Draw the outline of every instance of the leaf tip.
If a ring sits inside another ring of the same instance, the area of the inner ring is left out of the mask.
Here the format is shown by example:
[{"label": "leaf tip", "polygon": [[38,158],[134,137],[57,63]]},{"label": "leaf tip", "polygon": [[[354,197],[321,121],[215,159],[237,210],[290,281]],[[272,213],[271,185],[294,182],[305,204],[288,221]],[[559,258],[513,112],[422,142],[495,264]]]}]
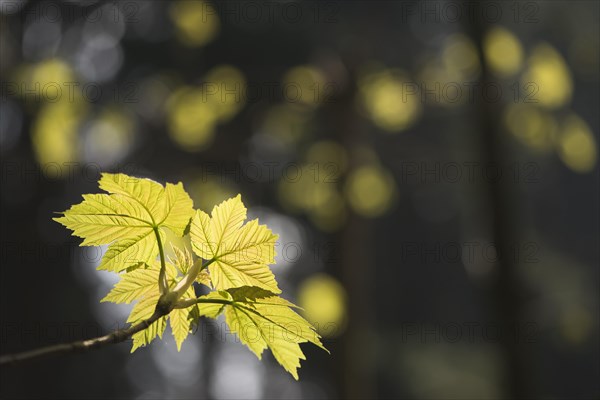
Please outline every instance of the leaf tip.
[{"label": "leaf tip", "polygon": [[296,381],[299,381],[299,376],[297,370],[298,369],[295,369],[287,371],[293,376]]}]

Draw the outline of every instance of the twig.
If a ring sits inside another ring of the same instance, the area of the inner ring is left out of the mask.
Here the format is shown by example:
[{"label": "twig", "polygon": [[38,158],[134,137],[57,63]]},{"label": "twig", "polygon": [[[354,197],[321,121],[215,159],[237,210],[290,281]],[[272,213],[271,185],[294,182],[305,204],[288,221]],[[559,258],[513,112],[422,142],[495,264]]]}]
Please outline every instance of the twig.
[{"label": "twig", "polygon": [[123,330],[118,330],[106,335],[91,339],[62,344],[53,345],[19,353],[11,354],[0,356],[0,366],[14,365],[25,362],[48,357],[71,353],[84,353],[91,350],[101,348],[111,344],[116,344],[124,341],[130,338],[135,334],[147,328],[153,323],[166,314],[157,308],[151,317],[127,328]]}]

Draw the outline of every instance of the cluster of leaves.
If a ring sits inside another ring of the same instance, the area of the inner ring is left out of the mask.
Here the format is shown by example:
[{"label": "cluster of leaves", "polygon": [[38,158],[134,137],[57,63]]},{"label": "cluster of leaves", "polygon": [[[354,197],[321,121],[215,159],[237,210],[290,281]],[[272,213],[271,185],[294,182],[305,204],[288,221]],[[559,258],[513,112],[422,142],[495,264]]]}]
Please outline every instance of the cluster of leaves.
[{"label": "cluster of leaves", "polygon": [[[201,316],[216,318],[222,313],[231,331],[235,332],[243,343],[260,358],[267,346],[278,362],[297,379],[301,359],[306,359],[298,344],[310,342],[324,349],[319,336],[311,325],[293,310],[296,306],[279,296],[281,292],[269,265],[274,263],[276,235],[255,219],[246,223],[246,209],[239,195],[214,207],[210,215],[200,210],[194,210],[192,201],[181,183],[163,185],[148,179],[104,173],[98,186],[109,194],[85,194],[82,202],[72,207],[55,220],[73,231],[73,235],[83,238],[82,246],[97,245],[109,245],[97,269],[119,272],[121,279],[102,301],[117,303],[136,302],[127,321],[136,324],[150,318],[155,312],[160,301],[168,310],[146,329],[134,335],[132,351],[148,344],[157,337],[161,339],[168,322],[179,349]],[[174,257],[165,258],[165,228],[180,237],[189,234],[196,258],[186,249],[171,245]],[[195,288],[200,284],[211,289],[207,295],[197,296]]]}]

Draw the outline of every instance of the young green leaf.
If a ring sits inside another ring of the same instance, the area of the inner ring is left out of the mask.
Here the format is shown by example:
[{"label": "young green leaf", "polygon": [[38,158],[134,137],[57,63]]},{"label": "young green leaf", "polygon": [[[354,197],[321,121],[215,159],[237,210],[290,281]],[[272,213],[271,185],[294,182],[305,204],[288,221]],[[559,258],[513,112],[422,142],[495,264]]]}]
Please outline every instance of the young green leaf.
[{"label": "young green leaf", "polygon": [[[172,262],[182,274],[186,275],[194,263],[192,256],[187,247],[182,250],[176,246],[172,245],[172,249],[174,256]],[[206,270],[201,270],[198,274],[195,281],[211,288],[210,276]]]},{"label": "young green leaf", "polygon": [[158,280],[160,268],[143,268],[143,267],[121,275],[121,279],[114,287],[100,302],[126,303],[130,303],[141,298],[145,295],[152,292],[157,291],[158,285]]},{"label": "young green leaf", "polygon": [[191,318],[190,317],[191,310],[189,309],[174,309],[169,315],[169,320],[172,332],[175,339],[178,351],[180,351],[183,342],[187,337],[190,331]]},{"label": "young green leaf", "polygon": [[274,234],[264,225],[259,225],[257,219],[242,225],[246,217],[246,210],[239,195],[214,207],[210,216],[203,212],[198,210],[192,220],[190,231],[193,251],[202,258],[213,262],[208,266],[212,283],[216,289],[221,290],[243,286],[257,286],[275,293],[280,293],[276,280],[268,265],[274,263],[275,245],[278,236]]},{"label": "young green leaf", "polygon": [[193,213],[193,204],[189,195],[185,192],[181,183],[176,185],[168,184],[164,187],[158,183],[148,179],[135,178],[122,174],[112,174],[104,173],[99,182],[100,188],[110,194],[89,194],[83,196],[84,201],[64,212],[64,216],[53,219],[74,231],[74,235],[83,238],[82,246],[111,244],[98,268],[118,272],[138,263],[150,263],[158,256],[159,249],[156,235],[159,235],[162,228],[168,228],[178,235],[182,236]]},{"label": "young green leaf", "polygon": [[[158,290],[157,290],[146,293],[140,301],[135,304],[127,320],[127,322],[133,325],[151,317],[155,310],[160,294]],[[137,349],[150,343],[157,337],[162,338],[166,325],[167,316],[163,316],[153,323],[146,329],[137,333],[132,336],[133,344],[131,351],[132,353]]]},{"label": "young green leaf", "polygon": [[[137,300],[128,318],[127,322],[134,324],[148,318],[153,314],[160,295],[158,280],[161,263],[155,262],[150,265],[139,268],[131,272],[121,274],[121,279],[106,297],[101,300],[102,302],[127,303]],[[175,309],[168,315],[162,317],[145,330],[133,335],[133,343],[132,352],[138,348],[147,345],[157,336],[161,338],[165,328],[167,319],[170,320],[171,329],[179,351],[190,330],[192,321],[188,316],[198,306],[194,305],[184,309]],[[167,262],[166,267],[167,277],[170,287],[174,287],[179,278],[177,267]],[[190,287],[182,298],[183,300],[196,298],[193,287]]]},{"label": "young green leaf", "polygon": [[262,353],[268,346],[276,359],[297,381],[298,377],[297,370],[300,366],[300,360],[306,359],[300,348],[299,343],[310,342],[327,351],[321,342],[320,337],[309,323],[292,310],[293,304],[286,300],[260,288],[252,287],[245,287],[226,291],[213,292],[199,298],[213,300],[218,298],[229,303],[224,305],[200,303],[199,306],[201,314],[215,319],[220,313],[224,313],[226,321],[231,330],[237,334],[241,341],[245,345],[261,359]]}]

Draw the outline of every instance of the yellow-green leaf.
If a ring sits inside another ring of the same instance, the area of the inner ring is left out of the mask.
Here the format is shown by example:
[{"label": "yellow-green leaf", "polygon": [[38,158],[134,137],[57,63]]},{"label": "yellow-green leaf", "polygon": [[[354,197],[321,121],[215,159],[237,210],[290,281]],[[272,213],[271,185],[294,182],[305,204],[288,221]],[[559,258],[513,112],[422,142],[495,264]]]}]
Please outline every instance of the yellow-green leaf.
[{"label": "yellow-green leaf", "polygon": [[202,211],[197,211],[192,220],[190,231],[193,249],[196,254],[204,259],[214,261],[208,267],[212,284],[216,289],[221,290],[243,286],[253,286],[260,287],[275,293],[280,293],[276,280],[268,265],[274,263],[276,241],[278,236],[272,233],[266,226],[258,224],[258,220],[253,220],[242,226],[246,216],[246,209],[240,195],[225,201],[213,209],[210,217]]},{"label": "yellow-green leaf", "polygon": [[157,336],[162,339],[163,334],[165,330],[167,322],[166,321],[166,317],[162,317],[153,323],[146,329],[137,333],[132,336],[133,342],[131,352],[132,353],[139,348],[147,345],[153,341]]},{"label": "yellow-green leaf", "polygon": [[[160,263],[156,262],[145,268],[139,268],[128,273],[121,274],[121,279],[102,301],[110,301],[116,303],[129,303],[135,300],[139,300],[134,306],[128,318],[127,322],[135,324],[152,316],[160,295],[158,284],[160,268]],[[139,332],[133,336],[133,343],[132,352],[138,348],[147,345],[157,336],[162,337],[166,324],[166,320],[170,319],[171,329],[176,341],[178,350],[190,331],[192,322],[188,317],[191,312],[197,312],[197,304],[184,309],[175,309],[167,316],[161,318],[143,331]],[[168,282],[171,288],[177,284],[177,267],[167,262],[166,269]],[[188,288],[181,300],[196,298],[193,286]]]},{"label": "yellow-green leaf", "polygon": [[205,269],[198,274],[196,278],[196,282],[197,282],[204,285],[210,287],[208,288],[212,288],[212,286],[210,276],[209,274]]},{"label": "yellow-green leaf", "polygon": [[190,318],[189,320],[190,309],[173,309],[169,315],[169,319],[172,332],[175,339],[178,351],[181,351],[181,346],[183,342],[187,337],[189,333],[190,329]]},{"label": "yellow-green leaf", "polygon": [[128,323],[134,324],[149,318],[152,316],[154,311],[155,311],[156,305],[160,296],[158,290],[149,290],[134,306],[127,320]]},{"label": "yellow-green leaf", "polygon": [[163,218],[166,213],[164,209],[164,189],[161,184],[152,180],[145,178],[132,177],[125,174],[119,174],[103,173],[99,182],[99,187],[109,193],[123,195],[124,197],[133,199],[142,206],[147,211],[148,215],[153,215],[159,218]]},{"label": "yellow-green leaf", "polygon": [[138,269],[122,275],[121,279],[114,287],[100,302],[129,303],[135,300],[138,300],[148,293],[158,292],[158,285],[159,269],[155,268],[138,268]]},{"label": "yellow-green leaf", "polygon": [[54,218],[54,220],[73,230],[73,235],[83,238],[82,246],[107,244],[119,240],[140,237],[152,229],[152,223],[142,207],[131,199],[103,194],[89,194],[83,195],[84,201],[73,206],[68,210],[64,212],[64,217]]},{"label": "yellow-green leaf", "polygon": [[[226,304],[218,303],[204,303],[198,304],[199,314],[210,318],[215,318],[222,313],[225,308]],[[224,300],[228,302],[233,300],[231,296],[228,292],[224,291],[213,291],[206,295],[200,297],[201,299],[222,301]]]},{"label": "yellow-green leaf", "polygon": [[193,204],[189,195],[185,192],[181,183],[163,186],[153,180],[132,177],[122,174],[112,174],[104,173],[98,185],[110,194],[91,194],[83,196],[83,202],[73,206],[60,217],[54,219],[73,231],[73,235],[83,238],[82,246],[111,244],[98,268],[118,272],[138,263],[151,263],[159,253],[156,235],[163,228],[168,228],[178,235],[182,236],[193,214]]},{"label": "yellow-green leaf", "polygon": [[106,270],[118,272],[132,265],[142,263],[148,264],[152,263],[159,251],[156,237],[153,230],[148,230],[139,236],[129,239],[125,239],[114,243],[108,248],[101,261],[98,267],[99,270]]},{"label": "yellow-green leaf", "polygon": [[[160,295],[158,290],[156,290],[147,292],[143,298],[135,304],[127,320],[127,321],[133,325],[149,318],[153,315]],[[137,348],[142,347],[152,342],[157,336],[161,338],[166,326],[166,317],[163,316],[152,324],[146,329],[137,333],[132,336],[133,344],[131,352],[134,352]]]},{"label": "yellow-green leaf", "polygon": [[228,304],[223,305],[199,303],[200,314],[216,318],[220,312],[224,312],[226,321],[230,328],[251,351],[260,359],[265,348],[269,348],[278,362],[296,379],[298,379],[297,369],[300,365],[300,360],[306,358],[300,348],[299,343],[310,342],[325,350],[326,350],[314,328],[307,321],[292,310],[292,303],[260,288],[243,288],[226,291],[213,292],[200,298],[213,300],[219,297]]},{"label": "yellow-green leaf", "polygon": [[192,255],[186,247],[182,250],[178,247],[174,245],[170,245],[173,252],[174,256],[171,260],[172,264],[177,268],[177,270],[183,274],[186,274],[193,264]]},{"label": "yellow-green leaf", "polygon": [[[197,310],[198,306],[196,305],[182,309],[173,309],[169,315],[170,324],[172,333],[176,342],[178,351],[180,351],[182,343],[187,337],[191,329],[193,321],[192,314],[198,315]],[[195,291],[191,286],[182,297],[182,300],[196,298]]]},{"label": "yellow-green leaf", "polygon": [[163,209],[165,211],[164,218],[159,219],[158,225],[163,225],[179,236],[183,235],[187,227],[194,212],[193,207],[193,201],[183,187],[181,182],[175,185],[167,183],[165,189],[165,200],[167,207]]},{"label": "yellow-green leaf", "polygon": [[[187,274],[189,270],[192,266],[194,262],[191,254],[187,248],[185,248],[182,250],[176,246],[171,245],[174,256],[172,262],[183,275]],[[197,274],[195,281],[211,288],[210,276],[206,270],[202,270]]]},{"label": "yellow-green leaf", "polygon": [[[159,293],[158,281],[160,269],[160,263],[156,261],[129,272],[120,274],[121,279],[105,297],[100,302],[129,303],[135,300],[139,300],[146,295],[151,294],[155,295]],[[172,264],[166,263],[166,269],[167,277],[171,285],[174,284],[178,272]]]}]

